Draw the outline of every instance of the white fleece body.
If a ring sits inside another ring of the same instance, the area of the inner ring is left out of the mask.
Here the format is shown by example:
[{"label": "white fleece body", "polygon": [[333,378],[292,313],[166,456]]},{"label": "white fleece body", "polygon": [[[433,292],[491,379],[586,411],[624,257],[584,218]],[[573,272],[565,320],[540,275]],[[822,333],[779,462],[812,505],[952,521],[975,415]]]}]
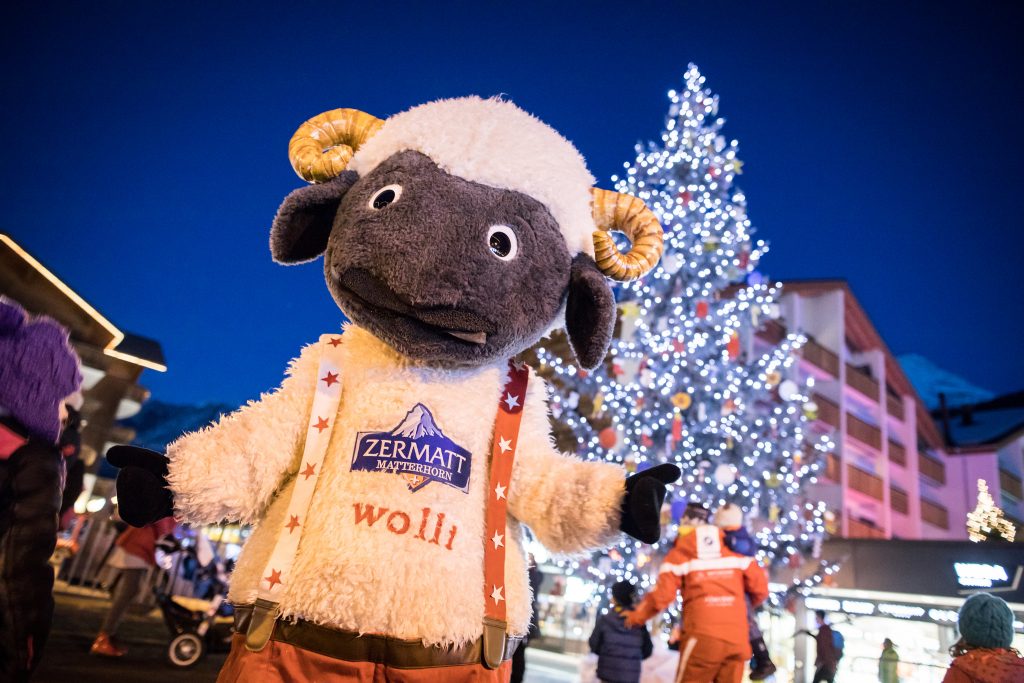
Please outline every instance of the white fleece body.
[{"label": "white fleece body", "polygon": [[[469,371],[446,371],[415,366],[360,327],[348,326],[342,336],[342,396],[329,446],[304,527],[289,585],[280,586],[282,614],[339,628],[445,645],[471,641],[481,636],[485,594],[483,583],[484,509],[489,482],[488,461],[497,406],[506,378],[505,364]],[[238,605],[253,602],[284,517],[296,475],[302,476],[301,453],[319,361],[317,347],[307,347],[293,364],[281,388],[201,431],[184,436],[169,447],[170,479],[180,520],[200,524],[235,519],[256,524],[233,573],[229,598]],[[519,524],[528,525],[553,552],[570,553],[608,545],[618,535],[619,507],[624,491],[624,470],[611,464],[585,462],[556,452],[551,443],[544,382],[531,375],[508,499],[508,530],[506,536],[506,594],[510,634],[524,634],[528,629],[531,599]],[[359,433],[392,431],[418,403],[425,406],[444,436],[471,453],[467,491],[436,480],[413,492],[401,475],[385,471],[353,471],[353,457]]]}]

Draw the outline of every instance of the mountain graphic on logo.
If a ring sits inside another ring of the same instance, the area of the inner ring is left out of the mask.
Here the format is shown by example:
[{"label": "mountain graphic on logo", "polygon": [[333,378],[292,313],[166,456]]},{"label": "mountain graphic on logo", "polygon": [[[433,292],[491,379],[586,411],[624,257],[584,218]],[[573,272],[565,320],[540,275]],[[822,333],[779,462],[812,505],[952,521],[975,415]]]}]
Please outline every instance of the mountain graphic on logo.
[{"label": "mountain graphic on logo", "polygon": [[400,436],[412,439],[417,439],[428,436],[436,436],[445,437],[435,423],[432,414],[423,404],[417,403],[407,414],[400,424],[390,433],[395,436]]}]

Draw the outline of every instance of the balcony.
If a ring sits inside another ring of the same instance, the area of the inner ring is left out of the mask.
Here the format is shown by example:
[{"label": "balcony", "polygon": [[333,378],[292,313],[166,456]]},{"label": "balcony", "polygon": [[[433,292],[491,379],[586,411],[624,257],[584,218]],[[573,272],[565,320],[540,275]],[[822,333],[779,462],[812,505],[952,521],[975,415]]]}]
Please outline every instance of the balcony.
[{"label": "balcony", "polygon": [[837,404],[819,394],[814,394],[813,399],[819,408],[818,419],[819,420],[835,428],[839,428],[839,409]]},{"label": "balcony", "polygon": [[919,464],[919,473],[941,484],[945,484],[946,480],[945,465],[940,461],[922,452],[918,452]]},{"label": "balcony", "polygon": [[865,520],[850,519],[848,523],[847,538],[875,538],[873,539],[885,538],[885,532],[872,523]]},{"label": "balcony", "polygon": [[902,445],[895,442],[896,441],[889,440],[888,445],[889,458],[891,462],[898,464],[905,467],[906,465],[906,450]]},{"label": "balcony", "polygon": [[907,492],[895,486],[890,486],[890,492],[891,508],[895,511],[904,514],[909,514],[909,497]]},{"label": "balcony", "polygon": [[887,393],[886,398],[886,405],[887,413],[891,416],[902,421],[904,417],[904,413],[902,400],[898,397]]},{"label": "balcony", "polygon": [[1005,470],[1000,469],[999,473],[1000,487],[1002,492],[1019,500],[1024,500],[1024,487],[1020,478]]},{"label": "balcony", "polygon": [[942,506],[925,499],[921,499],[921,516],[922,520],[934,526],[947,530],[949,529],[949,517],[948,510]]},{"label": "balcony", "polygon": [[832,481],[838,483],[840,480],[841,466],[839,457],[835,452],[830,452],[827,456],[825,472],[825,477]]},{"label": "balcony", "polygon": [[822,346],[813,340],[809,340],[804,346],[802,350],[804,359],[833,377],[837,377],[839,372],[839,360],[838,355]]},{"label": "balcony", "polygon": [[875,475],[859,468],[851,464],[847,466],[848,482],[850,488],[869,496],[879,501],[884,500],[884,491],[882,479]]},{"label": "balcony", "polygon": [[879,451],[881,450],[881,431],[876,427],[864,421],[852,414],[847,414],[847,433],[861,442]]},{"label": "balcony", "polygon": [[874,379],[866,372],[847,363],[846,366],[846,384],[855,389],[865,396],[875,401],[878,401],[880,387],[878,382]]}]

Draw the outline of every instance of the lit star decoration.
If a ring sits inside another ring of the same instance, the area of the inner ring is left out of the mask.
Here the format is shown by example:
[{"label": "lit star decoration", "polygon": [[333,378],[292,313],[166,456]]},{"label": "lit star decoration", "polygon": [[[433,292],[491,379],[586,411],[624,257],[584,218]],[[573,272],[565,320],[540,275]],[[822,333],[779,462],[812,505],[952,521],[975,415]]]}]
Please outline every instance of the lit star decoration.
[{"label": "lit star decoration", "polygon": [[1016,535],[1016,528],[1010,521],[1005,518],[1001,509],[996,506],[987,485],[986,480],[978,479],[978,501],[975,509],[967,514],[967,530],[971,541],[979,542],[999,537],[1009,542],[1013,542]]},{"label": "lit star decoration", "polygon": [[321,379],[327,386],[329,388],[334,384],[339,382],[338,373],[328,372],[325,377]]},{"label": "lit star decoration", "polygon": [[[809,422],[802,408],[813,396],[813,380],[799,374],[798,358],[806,337],[778,321],[780,288],[756,270],[768,244],[755,238],[743,192],[732,184],[742,168],[736,141],[723,137],[717,99],[695,66],[688,67],[682,91],[669,91],[669,112],[659,141],[638,146],[622,177],[612,177],[616,190],[638,196],[658,216],[665,231],[665,253],[658,267],[646,277],[623,285],[618,293],[621,329],[603,366],[585,373],[552,342],[538,349],[538,373],[554,386],[551,404],[562,446],[575,443],[575,452],[583,458],[622,464],[634,472],[665,461],[680,466],[682,480],[669,489],[677,510],[684,501],[699,501],[713,510],[729,501],[740,505],[759,544],[758,559],[767,564],[780,564],[814,554],[824,533],[824,504],[804,496],[834,446],[829,431]],[[657,567],[679,530],[667,511],[663,517],[664,540],[650,547],[625,536],[619,546],[584,561],[556,561],[568,573],[587,572],[605,586],[612,578],[634,580],[643,591],[657,579]],[[783,398],[776,389],[780,377],[792,380],[797,390]]]},{"label": "lit star decoration", "polygon": [[323,431],[329,428],[329,424],[328,419],[322,417],[318,417],[318,421],[314,426],[318,431],[318,433],[323,433]]}]

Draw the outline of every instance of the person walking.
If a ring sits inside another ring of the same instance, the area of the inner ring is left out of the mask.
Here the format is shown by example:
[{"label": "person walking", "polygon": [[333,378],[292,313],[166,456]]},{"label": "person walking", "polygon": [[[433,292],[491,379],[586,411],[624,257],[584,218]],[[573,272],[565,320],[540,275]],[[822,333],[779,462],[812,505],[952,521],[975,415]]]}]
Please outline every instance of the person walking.
[{"label": "person walking", "polygon": [[645,625],[638,628],[627,626],[624,612],[632,608],[636,600],[637,593],[635,585],[627,581],[619,581],[611,587],[612,601],[611,609],[598,618],[594,630],[589,639],[589,645],[592,652],[598,655],[597,678],[604,683],[639,683],[643,660],[649,658],[654,650],[650,634]]},{"label": "person walking", "polygon": [[826,613],[822,610],[817,610],[815,614],[818,630],[815,635],[806,630],[800,630],[798,634],[814,635],[816,644],[815,674],[812,683],[834,683],[838,668],[838,664],[843,652],[842,636],[832,629],[828,621]]},{"label": "person walking", "polygon": [[883,642],[883,650],[879,660],[879,667],[878,678],[881,683],[899,683],[898,671],[899,657],[893,642],[887,637]]},{"label": "person walking", "polygon": [[148,572],[156,564],[155,551],[158,539],[174,531],[175,525],[174,517],[166,517],[154,523],[140,528],[129,527],[122,532],[115,541],[115,547],[108,561],[108,565],[120,571],[111,599],[111,605],[99,632],[90,649],[91,654],[107,657],[120,657],[127,653],[126,648],[116,643],[116,634],[132,601],[138,596],[142,582]]},{"label": "person walking", "polygon": [[950,655],[954,658],[944,678],[942,683],[1003,683],[1024,681],[1024,659],[1018,651],[1012,648],[1014,614],[1003,599],[987,593],[978,593],[969,597],[960,608],[958,616],[958,627],[961,637],[950,649]]},{"label": "person walking", "polygon": [[64,460],[57,445],[68,397],[79,390],[82,379],[78,358],[70,346],[68,332],[54,321],[42,317],[30,318],[19,304],[0,296],[0,681],[27,681],[39,663],[50,631],[54,607],[52,593],[54,573],[48,562],[55,548],[64,475]]},{"label": "person walking", "polygon": [[755,608],[768,598],[767,575],[754,559],[732,552],[725,544],[723,531],[707,523],[708,510],[699,504],[690,503],[684,512],[678,537],[661,566],[657,583],[636,609],[626,615],[627,625],[639,626],[660,612],[682,594],[683,603],[681,644],[677,683],[740,683],[747,662],[752,656],[748,634],[746,595]]}]

